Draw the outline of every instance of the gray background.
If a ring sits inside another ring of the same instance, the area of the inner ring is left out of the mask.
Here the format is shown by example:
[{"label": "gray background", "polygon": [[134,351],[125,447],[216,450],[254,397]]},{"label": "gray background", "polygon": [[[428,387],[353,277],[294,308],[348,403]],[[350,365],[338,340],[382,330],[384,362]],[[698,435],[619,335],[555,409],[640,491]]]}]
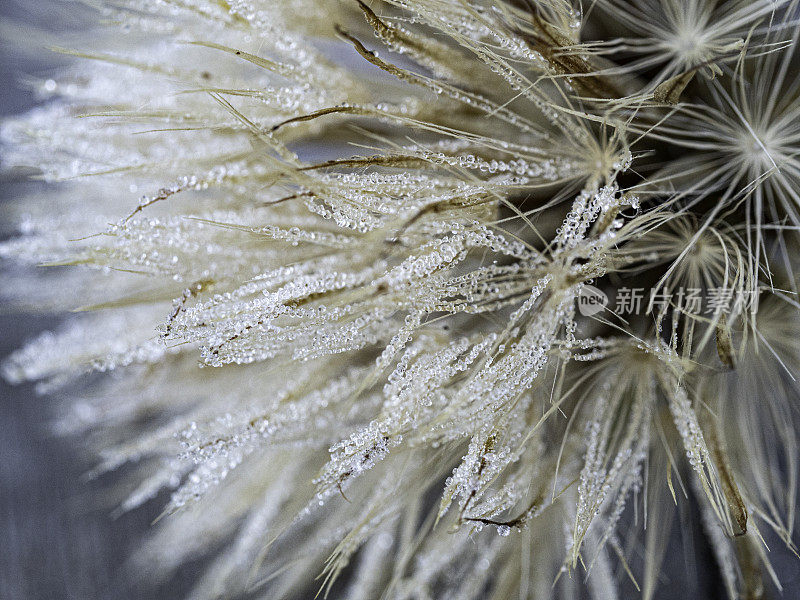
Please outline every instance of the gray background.
[{"label": "gray background", "polygon": [[[165,589],[147,589],[125,566],[125,561],[163,505],[163,498],[119,519],[111,519],[109,508],[98,500],[120,474],[89,484],[82,477],[91,465],[90,458],[81,452],[79,440],[59,438],[48,430],[56,409],[53,400],[36,395],[31,385],[11,387],[0,378],[0,600],[69,599],[81,600],[138,598],[179,598],[186,578],[180,577]],[[39,59],[18,49],[6,38],[0,47],[0,118],[25,111],[35,106],[35,98],[25,84],[27,75],[45,76],[58,64],[59,57],[42,52]],[[58,324],[59,316],[44,317],[17,313],[0,305],[0,360],[39,332]],[[52,27],[52,19],[37,0],[22,2],[0,0],[0,37],[14,22],[17,27]],[[0,202],[13,202],[25,188],[42,184],[17,180],[0,175]],[[0,240],[13,234],[8,224],[0,220]],[[69,27],[78,24],[77,16],[73,22],[59,14],[59,27]]]}]

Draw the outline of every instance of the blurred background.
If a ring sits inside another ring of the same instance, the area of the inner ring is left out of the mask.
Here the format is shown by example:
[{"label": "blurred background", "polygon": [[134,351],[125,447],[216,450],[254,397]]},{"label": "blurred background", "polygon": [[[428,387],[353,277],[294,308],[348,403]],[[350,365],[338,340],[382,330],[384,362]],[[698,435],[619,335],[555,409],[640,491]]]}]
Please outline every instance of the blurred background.
[{"label": "blurred background", "polygon": [[[203,565],[190,564],[170,582],[156,589],[141,579],[129,565],[130,556],[161,510],[167,498],[162,497],[116,519],[112,517],[113,506],[104,492],[125,476],[124,472],[90,482],[84,475],[95,463],[82,451],[80,441],[57,436],[50,427],[58,409],[57,399],[37,395],[32,385],[10,387],[0,378],[0,600],[123,599],[182,598]],[[54,53],[22,51],[21,41],[27,32],[78,30],[82,19],[77,1],[66,11],[55,13],[36,7],[37,1],[0,0],[0,118],[33,109],[38,101],[26,83],[32,77],[46,79],[62,59]],[[659,598],[703,599],[724,598],[724,592],[717,576],[718,568],[701,531],[688,531],[682,540],[676,535],[665,563],[669,576]],[[24,314],[7,307],[0,307],[0,361],[34,335],[59,323],[59,314],[46,317]],[[800,560],[790,554],[778,540],[768,539],[774,566],[784,584],[783,594],[773,589],[771,595],[788,599],[800,598]],[[12,202],[28,186],[43,185],[20,176],[0,175],[0,203]],[[697,564],[707,566],[697,572],[684,561],[684,552],[697,552]],[[0,219],[0,240],[15,233]]]},{"label": "blurred background", "polygon": [[[164,589],[153,589],[137,580],[125,563],[163,506],[164,498],[114,520],[104,494],[124,473],[90,483],[84,476],[93,464],[91,457],[82,452],[79,440],[61,438],[49,428],[57,412],[57,400],[36,394],[32,385],[10,386],[0,377],[0,600],[23,600],[180,598],[187,582],[180,577]],[[82,22],[79,2],[69,3],[62,12],[49,11],[35,0],[24,2],[0,0],[0,119],[35,108],[37,100],[27,83],[33,77],[46,79],[62,60],[58,55],[40,49],[32,53],[21,46],[27,33],[34,37],[51,30],[77,30]],[[6,306],[0,306],[0,361],[40,332],[56,326],[60,315],[45,317],[25,314]],[[27,188],[43,185],[20,176],[0,174],[0,203],[12,202]],[[15,234],[6,221],[0,219],[0,240]]]}]

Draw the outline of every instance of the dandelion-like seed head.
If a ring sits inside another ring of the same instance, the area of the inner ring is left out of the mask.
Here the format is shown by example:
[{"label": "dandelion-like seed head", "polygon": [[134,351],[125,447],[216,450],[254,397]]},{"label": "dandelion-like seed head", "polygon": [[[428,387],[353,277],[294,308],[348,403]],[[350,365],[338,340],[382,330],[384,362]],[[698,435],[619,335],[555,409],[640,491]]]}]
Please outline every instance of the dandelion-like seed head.
[{"label": "dandelion-like seed head", "polygon": [[659,596],[669,547],[708,543],[731,600],[780,584],[764,541],[776,535],[793,551],[797,490],[797,234],[799,214],[797,12],[796,0],[708,1],[601,0],[590,6],[564,0],[146,1],[98,2],[89,13],[92,34],[61,44],[70,64],[38,86],[44,105],[1,125],[5,164],[31,167],[48,185],[5,208],[19,235],[0,243],[0,259],[31,268],[9,270],[8,300],[33,310],[78,309],[57,331],[40,335],[4,361],[4,377],[64,396],[58,430],[81,436],[99,457],[95,476],[129,464],[136,484],[117,510],[127,512],[167,494],[165,512],[136,555],[135,566],[151,580],[169,577],[185,563],[204,558],[192,598],[293,597],[317,593],[352,599],[604,598]]}]

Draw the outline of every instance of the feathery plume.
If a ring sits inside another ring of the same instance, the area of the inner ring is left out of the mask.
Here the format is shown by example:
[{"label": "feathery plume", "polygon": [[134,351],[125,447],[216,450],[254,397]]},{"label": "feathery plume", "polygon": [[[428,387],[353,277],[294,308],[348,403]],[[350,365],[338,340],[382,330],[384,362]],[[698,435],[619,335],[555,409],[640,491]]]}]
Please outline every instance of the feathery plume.
[{"label": "feathery plume", "polygon": [[794,551],[798,463],[796,376],[800,375],[797,230],[800,225],[800,71],[797,0],[601,0],[585,5],[567,0],[119,0],[88,3],[92,23],[80,40],[58,50],[74,58],[52,79],[36,83],[45,104],[1,125],[5,167],[30,166],[50,185],[5,208],[19,235],[0,244],[4,264],[49,265],[40,271],[8,269],[7,301],[32,310],[78,309],[59,330],[43,334],[5,360],[3,375],[72,398],[59,429],[85,435],[99,455],[97,474],[135,463],[138,485],[118,510],[129,511],[169,489],[166,512],[137,556],[142,573],[166,578],[184,562],[201,555],[210,559],[190,598],[287,597],[318,592],[344,598],[621,598],[633,587],[647,600],[660,591],[664,555],[679,512],[700,518],[730,598],[757,598],[774,579],[764,538],[771,531]]}]

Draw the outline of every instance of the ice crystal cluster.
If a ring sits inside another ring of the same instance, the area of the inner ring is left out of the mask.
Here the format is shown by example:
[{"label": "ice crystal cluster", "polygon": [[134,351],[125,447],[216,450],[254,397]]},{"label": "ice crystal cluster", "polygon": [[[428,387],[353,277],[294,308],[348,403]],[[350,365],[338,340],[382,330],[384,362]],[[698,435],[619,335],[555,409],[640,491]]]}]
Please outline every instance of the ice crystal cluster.
[{"label": "ice crystal cluster", "polygon": [[[671,538],[707,537],[728,597],[753,599],[780,582],[770,565],[767,539],[793,547],[798,478],[797,401],[800,348],[798,289],[800,206],[800,13],[795,0],[109,0],[91,3],[91,26],[58,48],[71,59],[53,78],[36,82],[43,104],[2,126],[4,169],[28,168],[47,182],[3,209],[19,234],[0,244],[7,300],[29,310],[78,312],[5,360],[4,376],[70,399],[58,427],[81,435],[100,454],[96,475],[124,465],[133,484],[119,510],[166,498],[165,512],[137,557],[143,577],[167,577],[184,562],[206,557],[191,598],[298,597],[460,599],[657,597],[675,576],[662,567]],[[611,299],[599,312],[580,310],[587,295]],[[619,302],[643,289],[638,307]]]}]

